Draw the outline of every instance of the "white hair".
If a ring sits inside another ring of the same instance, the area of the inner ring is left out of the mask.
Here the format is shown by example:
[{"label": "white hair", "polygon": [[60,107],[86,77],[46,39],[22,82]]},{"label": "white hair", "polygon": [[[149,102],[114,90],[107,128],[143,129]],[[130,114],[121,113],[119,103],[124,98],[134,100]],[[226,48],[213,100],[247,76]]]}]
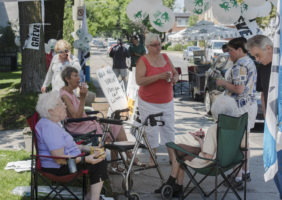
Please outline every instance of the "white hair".
[{"label": "white hair", "polygon": [[60,96],[58,91],[51,91],[51,92],[40,94],[39,97],[38,102],[37,100],[36,110],[39,114],[41,117],[50,118],[50,115],[48,111],[51,109],[54,109],[61,100]]},{"label": "white hair", "polygon": [[161,42],[160,38],[158,34],[156,34],[149,32],[151,33],[147,33],[145,37],[145,45],[147,46],[151,44],[152,42],[157,41]]},{"label": "white hair", "polygon": [[215,121],[219,120],[218,119],[218,115],[220,114],[224,114],[229,116],[238,117],[239,115],[239,111],[238,106],[236,102],[232,97],[224,95],[220,95],[222,96],[217,97],[214,103],[213,104],[211,109],[212,115]]},{"label": "white hair", "polygon": [[253,38],[248,39],[247,43],[247,47],[249,51],[250,50],[255,47],[259,48],[263,50],[265,50],[267,46],[273,47],[273,44],[269,37],[268,37],[264,35],[256,35],[252,37]]}]

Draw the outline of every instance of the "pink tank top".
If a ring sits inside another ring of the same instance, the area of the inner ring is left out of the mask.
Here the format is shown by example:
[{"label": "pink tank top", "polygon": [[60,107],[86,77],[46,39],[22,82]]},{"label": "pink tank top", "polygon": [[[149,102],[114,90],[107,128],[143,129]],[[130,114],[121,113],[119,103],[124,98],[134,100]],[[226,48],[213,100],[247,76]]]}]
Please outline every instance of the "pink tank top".
[{"label": "pink tank top", "polygon": [[[143,100],[150,103],[155,103],[159,104],[166,103],[170,102],[173,98],[173,87],[171,83],[172,82],[166,82],[168,81],[162,79],[148,85],[144,86],[140,86],[139,91],[139,97]],[[162,54],[165,60],[166,60],[166,64],[162,67],[155,67],[151,65],[145,56],[142,56],[141,58],[145,64],[146,68],[146,72],[145,77],[151,76],[162,73],[167,71],[171,71],[173,74],[168,57],[166,54]]]},{"label": "pink tank top", "polygon": [[[96,134],[103,134],[102,128],[99,123],[98,123],[95,121],[82,121],[84,122],[73,123],[69,123],[65,125],[66,129],[72,133],[82,134],[86,134],[94,130],[96,130]],[[80,101],[78,99],[74,94],[71,94],[65,90],[61,89],[60,91],[60,95],[61,97],[65,95],[69,97],[76,111],[78,110]],[[87,114],[84,112],[82,117],[87,117]],[[67,118],[69,118],[68,116]]]}]

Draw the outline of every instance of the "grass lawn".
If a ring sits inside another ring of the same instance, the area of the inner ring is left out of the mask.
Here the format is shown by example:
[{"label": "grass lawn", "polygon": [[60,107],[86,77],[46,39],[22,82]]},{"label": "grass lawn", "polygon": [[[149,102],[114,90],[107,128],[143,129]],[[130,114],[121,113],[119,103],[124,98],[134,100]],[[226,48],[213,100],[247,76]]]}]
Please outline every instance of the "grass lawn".
[{"label": "grass lawn", "polygon": [[0,150],[0,199],[5,200],[26,200],[31,198],[29,197],[24,197],[13,195],[11,193],[13,189],[17,186],[29,186],[30,184],[30,172],[28,172],[18,173],[13,170],[4,170],[5,167],[8,162],[10,162],[22,160],[26,160],[30,159],[30,154],[25,151],[10,151]]},{"label": "grass lawn", "polygon": [[35,93],[31,94],[26,94],[24,95],[19,93],[20,84],[21,78],[21,69],[13,72],[0,72],[0,129],[15,129],[22,128],[26,126],[26,117],[32,114],[34,110],[36,103],[38,94]]}]

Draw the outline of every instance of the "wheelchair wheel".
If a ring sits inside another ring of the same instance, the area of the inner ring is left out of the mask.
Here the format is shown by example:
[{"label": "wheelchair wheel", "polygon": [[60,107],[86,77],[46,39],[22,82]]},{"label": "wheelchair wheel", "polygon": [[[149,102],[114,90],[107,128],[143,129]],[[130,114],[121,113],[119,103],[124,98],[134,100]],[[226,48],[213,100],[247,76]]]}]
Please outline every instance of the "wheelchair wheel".
[{"label": "wheelchair wheel", "polygon": [[173,189],[171,185],[164,185],[161,191],[161,196],[163,200],[171,200],[173,195]]},{"label": "wheelchair wheel", "polygon": [[129,198],[127,199],[132,200],[140,200],[140,197],[138,193],[130,193]]},{"label": "wheelchair wheel", "polygon": [[[128,190],[130,191],[131,190],[133,186],[133,182],[132,175],[130,175],[128,180],[129,184]],[[122,187],[123,191],[126,191],[125,180],[124,178],[122,182]]]}]

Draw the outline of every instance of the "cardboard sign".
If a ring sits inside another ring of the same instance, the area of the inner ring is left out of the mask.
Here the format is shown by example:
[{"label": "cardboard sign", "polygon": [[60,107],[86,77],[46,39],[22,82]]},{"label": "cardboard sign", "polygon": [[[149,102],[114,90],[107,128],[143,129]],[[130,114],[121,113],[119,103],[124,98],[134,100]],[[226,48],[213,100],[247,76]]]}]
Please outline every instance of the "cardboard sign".
[{"label": "cardboard sign", "polygon": [[97,70],[96,72],[100,86],[106,98],[107,99],[112,111],[121,110],[121,109],[125,109],[128,107],[126,97],[118,80],[116,76],[111,67],[107,67]]},{"label": "cardboard sign", "polygon": [[234,23],[238,31],[241,36],[242,37],[246,37],[244,38],[248,39],[258,34],[262,34],[262,33],[255,20],[249,22],[249,20],[245,20],[243,16],[240,16],[237,22]]},{"label": "cardboard sign", "polygon": [[35,24],[29,24],[29,33],[28,37],[25,42],[25,44],[23,48],[23,49],[26,48],[37,50],[39,50],[40,44],[40,32],[41,24],[37,23],[33,23]]}]

